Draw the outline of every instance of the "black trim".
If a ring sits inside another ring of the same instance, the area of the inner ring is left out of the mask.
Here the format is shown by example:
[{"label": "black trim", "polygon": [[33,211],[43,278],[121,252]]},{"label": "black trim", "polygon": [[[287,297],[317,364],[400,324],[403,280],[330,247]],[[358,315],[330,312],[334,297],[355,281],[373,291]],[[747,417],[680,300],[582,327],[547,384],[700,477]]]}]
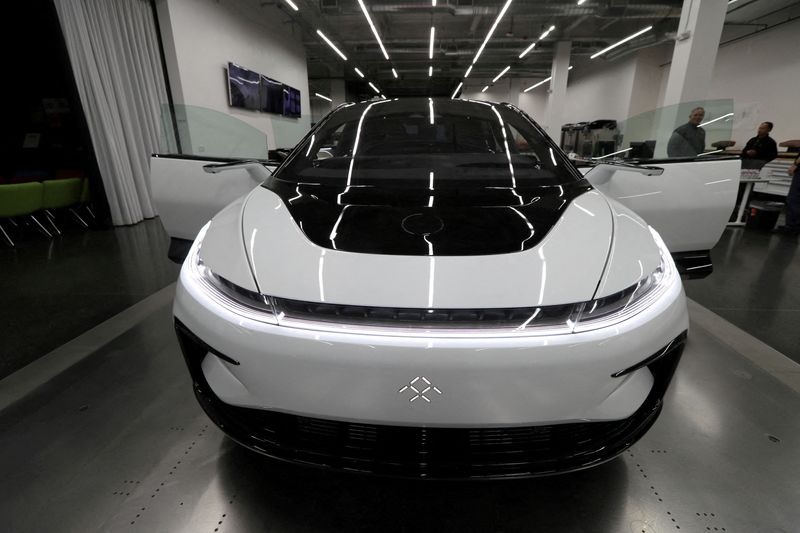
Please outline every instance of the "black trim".
[{"label": "black trim", "polygon": [[172,261],[178,264],[182,264],[187,256],[193,242],[192,240],[172,237],[170,240],[170,244],[168,252],[168,258]]},{"label": "black trim", "polygon": [[709,250],[701,250],[703,251],[679,252],[673,253],[672,256],[676,264],[678,271],[682,278],[687,279],[701,279],[706,277],[713,272],[713,266]]},{"label": "black trim", "polygon": [[646,165],[656,164],[661,165],[675,163],[698,162],[713,162],[725,160],[738,160],[741,158],[737,155],[727,155],[723,154],[719,155],[715,155],[711,156],[677,157],[669,158],[648,158],[624,160],[625,163],[630,164],[648,164]]},{"label": "black trim", "polygon": [[646,366],[651,365],[660,359],[666,356],[679,346],[676,346],[679,344],[685,344],[687,336],[687,332],[683,332],[683,333],[671,341],[663,349],[638,363],[623,370],[614,373],[609,377],[616,378],[629,374]]},{"label": "black trim", "polygon": [[[211,156],[202,156],[190,154],[159,154],[153,153],[152,157],[171,159],[214,162],[229,163],[240,162],[244,158],[217,157]],[[261,159],[247,158],[249,160],[255,160],[265,164],[274,163],[270,161]]]},{"label": "black trim", "polygon": [[[427,186],[383,187],[353,187],[291,182],[278,179],[269,180],[263,185],[281,198],[297,225],[309,240],[320,247],[348,252],[390,255],[425,256],[462,256],[503,254],[528,250],[538,245],[558,221],[573,200],[593,188],[584,180],[555,185],[546,185],[500,189],[470,187],[467,181],[453,187],[429,191]],[[431,195],[434,199],[433,207],[428,207]],[[408,224],[417,217],[419,224]]]},{"label": "black trim", "polygon": [[[205,378],[199,365],[203,362],[201,357],[199,361],[196,360],[197,350],[201,350],[204,357],[208,352],[231,364],[238,366],[239,362],[215,349],[202,341],[191,332],[176,319],[175,322],[175,327],[178,332],[179,341],[185,357],[187,355],[185,343],[192,347],[190,350],[193,356],[192,361],[198,363],[198,366],[191,372],[192,367],[190,365],[190,372],[195,381],[199,375],[205,382]],[[187,363],[190,361],[187,358]]]},{"label": "black trim", "polygon": [[168,104],[174,132],[177,149],[179,153],[183,153],[180,135],[178,127],[173,97],[167,66],[158,14],[155,0],[150,0],[151,9],[155,27],[161,65],[167,94]]},{"label": "black trim", "polygon": [[583,469],[609,461],[623,452],[643,436],[656,420],[662,408],[663,399],[683,351],[685,332],[658,353],[659,358],[647,364],[654,376],[654,384],[647,398],[634,414],[624,420],[521,427],[460,428],[414,427],[356,423],[315,418],[264,410],[232,406],[221,401],[211,390],[200,367],[210,349],[176,319],[175,326],[181,348],[194,382],[195,396],[210,419],[235,441],[246,447],[275,459],[308,466],[394,477],[436,479],[533,477]]}]

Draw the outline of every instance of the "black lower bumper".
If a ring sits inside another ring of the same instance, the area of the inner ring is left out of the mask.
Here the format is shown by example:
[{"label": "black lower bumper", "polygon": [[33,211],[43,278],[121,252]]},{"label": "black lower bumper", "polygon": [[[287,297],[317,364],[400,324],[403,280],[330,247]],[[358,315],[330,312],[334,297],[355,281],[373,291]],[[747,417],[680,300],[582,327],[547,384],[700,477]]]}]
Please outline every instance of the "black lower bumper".
[{"label": "black lower bumper", "polygon": [[292,462],[335,469],[401,477],[446,479],[524,477],[545,475],[582,469],[608,461],[623,452],[645,434],[660,413],[663,398],[682,353],[686,336],[685,331],[655,360],[647,365],[656,380],[645,402],[631,417],[616,421],[571,423],[539,426],[486,428],[437,428],[394,426],[344,422],[234,406],[224,403],[211,390],[199,365],[211,349],[176,319],[176,329],[183,353],[194,381],[194,390],[199,403],[214,423],[240,444],[271,457]]}]

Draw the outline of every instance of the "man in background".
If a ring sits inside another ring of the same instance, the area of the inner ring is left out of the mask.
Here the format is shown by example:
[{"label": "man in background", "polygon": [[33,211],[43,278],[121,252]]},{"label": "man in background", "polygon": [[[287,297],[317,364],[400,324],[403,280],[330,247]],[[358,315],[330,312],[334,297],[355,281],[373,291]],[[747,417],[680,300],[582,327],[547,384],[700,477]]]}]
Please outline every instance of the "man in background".
[{"label": "man in background", "polygon": [[769,135],[773,128],[773,122],[764,122],[759,125],[757,135],[749,140],[742,151],[742,169],[759,169],[767,163],[777,157],[777,144]]},{"label": "man in background", "polygon": [[694,157],[703,152],[705,148],[705,130],[700,127],[706,112],[703,107],[697,107],[692,110],[687,123],[675,129],[667,145],[667,153],[669,157]]}]

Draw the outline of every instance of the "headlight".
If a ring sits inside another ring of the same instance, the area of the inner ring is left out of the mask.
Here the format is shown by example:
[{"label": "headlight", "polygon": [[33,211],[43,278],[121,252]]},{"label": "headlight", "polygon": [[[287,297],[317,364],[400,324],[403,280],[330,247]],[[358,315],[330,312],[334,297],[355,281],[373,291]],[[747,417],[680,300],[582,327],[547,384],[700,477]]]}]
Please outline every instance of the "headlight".
[{"label": "headlight", "polygon": [[[245,289],[214,273],[202,260],[201,247],[210,222],[201,229],[188,255],[184,266],[192,278],[202,289],[203,294],[219,305],[240,316],[265,323],[324,330],[356,332],[359,326],[366,326],[362,333],[419,336],[456,335],[496,336],[519,335],[533,336],[569,334],[612,326],[629,319],[644,310],[664,295],[678,279],[676,267],[668,250],[657,232],[649,228],[660,252],[660,263],[656,269],[633,285],[612,295],[586,302],[530,308],[469,310],[465,309],[435,310],[376,308],[368,310],[359,306],[342,306],[309,302],[297,302],[275,298]],[[432,319],[440,315],[445,317],[438,322]],[[449,331],[437,332],[439,328]],[[306,310],[311,305],[313,312]]]},{"label": "headlight", "polygon": [[676,269],[670,253],[660,236],[653,228],[649,227],[652,235],[659,249],[661,260],[659,266],[651,273],[632,286],[609,296],[577,305],[574,332],[585,331],[611,325],[628,319],[643,310],[663,295],[676,279]]},{"label": "headlight", "polygon": [[235,313],[251,319],[272,324],[278,323],[271,298],[243,288],[216,274],[203,262],[200,252],[205,235],[210,224],[210,221],[200,231],[187,257],[186,265],[195,281],[203,288],[205,293],[217,303]]}]

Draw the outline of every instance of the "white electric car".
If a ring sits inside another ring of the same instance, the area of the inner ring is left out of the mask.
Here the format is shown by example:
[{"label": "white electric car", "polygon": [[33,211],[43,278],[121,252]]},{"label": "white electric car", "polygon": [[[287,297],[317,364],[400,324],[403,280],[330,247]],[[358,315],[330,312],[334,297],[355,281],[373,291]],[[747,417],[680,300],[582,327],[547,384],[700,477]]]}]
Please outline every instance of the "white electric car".
[{"label": "white electric car", "polygon": [[584,176],[529,117],[509,104],[418,98],[343,104],[318,123],[272,174],[258,161],[209,161],[195,157],[153,156],[152,185],[164,226],[173,238],[173,255],[192,242],[182,267],[174,305],[175,325],[198,400],[211,419],[240,444],[278,459],[340,469],[410,477],[444,478],[528,476],[585,468],[613,458],[639,439],[655,421],[687,336],[688,316],[680,275],[709,273],[709,250],[717,241],[732,209],[738,182],[739,160],[648,161],[646,165],[596,165]]}]

